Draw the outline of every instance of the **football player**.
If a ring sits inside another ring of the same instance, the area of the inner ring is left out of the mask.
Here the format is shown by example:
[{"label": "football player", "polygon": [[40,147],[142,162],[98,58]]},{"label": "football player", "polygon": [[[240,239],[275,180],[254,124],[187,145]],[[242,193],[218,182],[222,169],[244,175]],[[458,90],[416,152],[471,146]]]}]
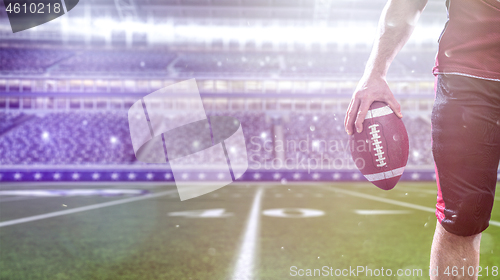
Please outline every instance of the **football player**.
[{"label": "football player", "polygon": [[[436,208],[437,224],[431,249],[430,272],[431,279],[477,279],[478,272],[481,232],[488,227],[493,204],[500,153],[500,1],[494,0],[444,0],[448,13],[448,20],[439,40],[439,47],[433,72],[436,77],[435,101],[432,113],[432,149],[434,158],[438,192]],[[387,71],[393,59],[409,38],[428,0],[389,0],[383,10],[379,23],[377,36],[363,76],[353,94],[345,119],[345,127],[348,134],[362,131],[362,124],[371,102],[382,101],[388,104],[398,117],[402,117],[401,109],[386,82]],[[451,273],[453,266],[460,270],[457,274]],[[468,271],[471,267],[475,272]]]}]

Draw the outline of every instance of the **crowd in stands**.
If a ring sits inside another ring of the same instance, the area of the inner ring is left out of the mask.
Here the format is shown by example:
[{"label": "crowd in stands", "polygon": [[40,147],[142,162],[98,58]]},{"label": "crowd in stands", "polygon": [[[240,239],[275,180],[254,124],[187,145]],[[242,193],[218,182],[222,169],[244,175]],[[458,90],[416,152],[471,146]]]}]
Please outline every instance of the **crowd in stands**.
[{"label": "crowd in stands", "polygon": [[[344,114],[336,114],[330,113],[326,114],[316,113],[292,113],[290,117],[290,122],[286,125],[285,138],[288,142],[286,146],[286,158],[299,160],[315,159],[319,162],[323,159],[323,164],[338,167],[352,164],[351,160],[350,149],[357,149],[356,142],[354,147],[349,145],[349,140],[347,135],[344,130]],[[433,164],[433,160],[431,150],[431,137],[430,122],[419,116],[403,118],[409,137],[410,151],[409,156],[408,165],[413,166],[429,166]]]},{"label": "crowd in stands", "polygon": [[175,66],[176,72],[193,73],[222,73],[226,75],[230,75],[234,73],[253,73],[257,74],[262,72],[267,74],[280,73],[280,66],[278,54],[243,54],[231,53],[227,54],[223,53],[194,53],[192,54],[183,54],[181,58],[176,62]]},{"label": "crowd in stands", "polygon": [[412,118],[403,118],[409,137],[410,135],[409,141],[410,147],[409,162],[413,165],[433,165],[432,156],[431,135],[431,131],[430,120],[419,116]]},{"label": "crowd in stands", "polygon": [[0,112],[0,135],[15,126],[15,125],[18,120],[22,119],[25,114],[17,112],[9,113]]},{"label": "crowd in stands", "polygon": [[[26,117],[19,121],[20,115],[12,112],[0,114],[0,165],[121,165],[140,164],[135,157],[130,136],[127,113],[121,112],[54,112]],[[245,137],[247,154],[251,167],[258,163],[269,166],[278,155],[277,150],[284,149],[284,156],[281,160],[290,159],[287,165],[301,167],[296,163],[310,159],[330,159],[337,169],[342,164],[351,164],[347,136],[344,131],[343,124],[344,115],[331,113],[310,113],[290,112],[289,116],[271,120],[264,112],[251,112],[226,111],[222,112],[208,112],[209,116],[227,115],[240,120]],[[410,138],[410,154],[408,166],[431,166],[433,163],[430,146],[430,123],[421,117],[408,117],[404,119]],[[277,136],[278,126],[282,127],[282,136]],[[188,144],[192,142],[187,138],[179,140]],[[282,147],[278,148],[280,138]]]},{"label": "crowd in stands", "polygon": [[[333,77],[357,77],[362,73],[369,53],[361,51],[349,51],[322,53],[307,52],[297,53],[245,52],[190,52],[146,51],[115,51],[93,50],[78,51],[58,50],[32,49],[0,48],[0,73],[35,74],[49,73],[55,76],[79,76],[84,75],[121,76],[126,75],[139,76],[143,75],[152,76],[178,75],[184,77],[193,77],[201,75],[211,75],[229,77],[235,76],[300,77],[322,76]],[[402,77],[415,77],[415,75],[429,75],[435,56],[435,52],[421,51],[397,56],[390,69],[390,74]]]},{"label": "crowd in stands", "polygon": [[37,165],[94,164],[129,164],[135,160],[129,135],[126,114],[109,113],[52,113],[36,116],[18,125],[0,136],[0,165]]},{"label": "crowd in stands", "polygon": [[[245,136],[245,141],[248,159],[249,158],[261,163],[273,158],[273,151],[269,152],[269,149],[263,149],[266,143],[272,142],[272,125],[268,120],[267,122],[265,113],[258,113],[234,111],[229,112],[209,112],[208,116],[215,116],[219,115],[230,116],[240,121],[243,132]],[[259,146],[263,148],[258,149]]]},{"label": "crowd in stands", "polygon": [[286,141],[285,146],[285,156],[287,159],[300,162],[314,159],[318,161],[323,161],[324,166],[328,164],[333,165],[335,159],[337,167],[341,162],[346,163],[351,159],[349,148],[348,139],[343,127],[343,122],[344,116],[331,113],[291,113],[289,122],[285,126],[285,137]]},{"label": "crowd in stands", "polygon": [[85,51],[77,54],[63,61],[55,67],[52,71],[58,74],[76,74],[80,75],[91,74],[103,74],[122,75],[128,73],[132,73],[135,75],[146,74],[150,75],[155,73],[164,74],[167,72],[167,67],[171,61],[175,58],[175,54],[169,53],[141,52],[109,51]]},{"label": "crowd in stands", "polygon": [[368,56],[367,52],[362,53],[358,52],[351,53],[347,52],[343,53],[334,53],[312,54],[305,55],[301,54],[294,54],[286,55],[286,69],[283,70],[286,76],[309,75],[320,75],[325,73],[345,75],[348,74],[356,74],[364,69],[364,65]]},{"label": "crowd in stands", "polygon": [[0,48],[0,74],[41,74],[46,72],[49,67],[72,55],[72,51],[64,50],[40,49],[29,49],[7,48]]}]

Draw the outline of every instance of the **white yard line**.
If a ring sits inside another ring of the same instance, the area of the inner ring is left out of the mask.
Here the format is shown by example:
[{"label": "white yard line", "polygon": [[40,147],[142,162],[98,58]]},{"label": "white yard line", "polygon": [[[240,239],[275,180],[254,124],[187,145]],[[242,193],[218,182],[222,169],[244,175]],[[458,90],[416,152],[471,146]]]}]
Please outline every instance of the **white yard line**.
[{"label": "white yard line", "polygon": [[500,227],[500,222],[496,221],[494,221],[490,220],[489,223],[490,225],[494,225],[495,226]]},{"label": "white yard line", "polygon": [[436,190],[432,190],[417,188],[399,187],[395,188],[394,189],[394,190],[398,190],[404,192],[412,192],[423,193],[435,195],[437,196],[437,188]]},{"label": "white yard line", "polygon": [[14,197],[0,198],[0,203],[15,201],[29,200],[31,199],[40,198],[38,197],[32,197],[20,196],[16,196]]},{"label": "white yard line", "polygon": [[260,221],[261,202],[263,193],[264,192],[263,187],[259,187],[256,192],[248,218],[246,228],[243,236],[232,277],[232,280],[254,280],[255,276],[254,274],[256,270],[255,263],[256,248],[258,241],[258,237]]},{"label": "white yard line", "polygon": [[411,211],[405,210],[366,210],[358,209],[353,211],[359,215],[390,215],[407,214],[411,213]]},{"label": "white yard line", "polygon": [[[435,209],[433,208],[418,205],[410,203],[380,197],[367,194],[360,193],[332,187],[321,186],[315,185],[317,187],[330,191],[337,192],[353,196],[367,199],[381,202],[389,204],[396,205],[404,207],[423,211],[433,213],[435,213]],[[489,224],[495,226],[500,227],[500,222],[496,221],[490,220]]]},{"label": "white yard line", "polygon": [[[429,190],[417,188],[416,188],[398,187],[393,190],[397,190],[405,192],[411,192],[424,193],[434,195],[438,196],[437,195],[437,189],[435,190]],[[494,198],[495,201],[500,201],[500,196]]]},{"label": "white yard line", "polygon": [[38,215],[12,220],[0,222],[0,227],[10,226],[13,225],[45,219],[60,216],[97,209],[137,201],[169,195],[178,191],[175,189],[157,193],[145,195],[144,196],[134,197],[118,200],[102,203],[91,205],[70,209]]}]

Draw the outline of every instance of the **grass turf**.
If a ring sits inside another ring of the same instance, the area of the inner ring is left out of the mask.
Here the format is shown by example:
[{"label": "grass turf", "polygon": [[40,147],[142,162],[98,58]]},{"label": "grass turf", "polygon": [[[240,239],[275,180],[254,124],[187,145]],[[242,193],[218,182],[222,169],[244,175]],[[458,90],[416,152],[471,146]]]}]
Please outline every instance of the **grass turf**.
[{"label": "grass turf", "polygon": [[[277,209],[289,217],[261,215],[256,258],[256,274],[259,279],[293,279],[291,267],[306,269],[321,269],[325,266],[334,270],[360,266],[374,269],[391,269],[395,274],[397,269],[421,269],[423,277],[383,277],[383,279],[427,279],[430,248],[436,219],[432,213],[350,195],[337,190],[345,190],[433,208],[435,203],[435,187],[433,183],[400,183],[393,191],[382,191],[367,183],[342,183],[322,184],[292,183],[284,185],[278,184],[251,185],[235,184],[201,197],[183,202],[175,195],[170,195],[0,228],[0,279],[227,279],[232,271],[256,189],[263,186],[265,191],[261,203],[261,210]],[[120,198],[41,198],[0,203],[0,221],[55,211],[64,203],[69,208],[99,203]],[[500,266],[499,247],[500,227],[490,226],[483,234],[481,253],[481,267]],[[406,210],[402,213],[379,215],[360,215],[355,210]],[[205,209],[225,209],[215,211],[222,216],[209,218],[193,217],[198,213],[192,211]],[[299,217],[298,208],[322,211],[323,215],[314,217]],[[352,277],[305,277],[309,279],[370,279],[362,273]],[[500,222],[500,212],[496,204],[491,219]],[[172,190],[172,186],[164,186],[154,191]],[[177,217],[168,215],[177,211]]]}]

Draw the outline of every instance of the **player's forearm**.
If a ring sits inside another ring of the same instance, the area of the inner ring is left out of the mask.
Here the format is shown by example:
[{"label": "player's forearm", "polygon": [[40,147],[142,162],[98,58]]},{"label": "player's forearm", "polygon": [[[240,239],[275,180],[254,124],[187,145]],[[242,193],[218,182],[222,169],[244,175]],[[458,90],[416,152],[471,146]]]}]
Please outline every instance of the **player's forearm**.
[{"label": "player's forearm", "polygon": [[389,0],[386,5],[383,11],[379,22],[377,36],[364,72],[364,76],[372,76],[385,77],[391,62],[407,41],[412,33],[420,15],[428,0]]}]

